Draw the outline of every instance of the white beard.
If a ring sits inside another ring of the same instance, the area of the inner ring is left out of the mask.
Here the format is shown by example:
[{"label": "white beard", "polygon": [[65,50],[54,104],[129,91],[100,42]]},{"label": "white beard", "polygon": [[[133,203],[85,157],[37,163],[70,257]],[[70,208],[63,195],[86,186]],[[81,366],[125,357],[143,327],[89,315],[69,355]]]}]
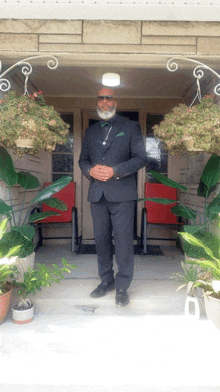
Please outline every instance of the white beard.
[{"label": "white beard", "polygon": [[97,113],[102,120],[106,120],[110,119],[115,116],[116,112],[116,107],[115,106],[111,107],[108,111],[102,111],[101,109],[97,108]]}]

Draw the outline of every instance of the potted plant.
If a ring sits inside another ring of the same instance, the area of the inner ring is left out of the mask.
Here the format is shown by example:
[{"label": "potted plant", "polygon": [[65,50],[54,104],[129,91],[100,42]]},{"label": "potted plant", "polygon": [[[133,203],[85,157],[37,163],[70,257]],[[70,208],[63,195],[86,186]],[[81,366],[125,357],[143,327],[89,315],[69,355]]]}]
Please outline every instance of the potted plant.
[{"label": "potted plant", "polygon": [[11,265],[3,264],[0,263],[0,323],[2,323],[7,314],[11,297],[12,287],[10,283],[8,283],[9,278],[12,273],[15,272],[16,267]]},{"label": "potted plant", "polygon": [[204,312],[204,302],[202,296],[202,289],[198,286],[200,286],[199,280],[206,277],[207,273],[202,270],[200,266],[187,264],[187,262],[181,262],[183,273],[174,273],[170,278],[178,281],[182,283],[180,285],[177,289],[177,291],[182,290],[180,289],[186,288],[187,295],[185,303],[185,315],[188,316],[192,315],[198,319],[200,318],[200,314]]},{"label": "potted plant", "polygon": [[212,95],[202,97],[200,103],[189,108],[186,104],[180,104],[173,108],[171,112],[166,114],[163,121],[153,127],[155,136],[162,140],[166,149],[170,152],[171,155],[181,155],[188,150],[192,154],[202,151],[207,153],[220,155],[220,107],[215,103]]},{"label": "potted plant", "polygon": [[69,125],[64,122],[52,106],[48,106],[44,99],[41,91],[37,92],[32,95],[18,95],[13,91],[5,95],[4,99],[0,100],[0,146],[13,149],[15,154],[21,157],[24,153],[33,155],[37,154],[40,150],[45,150],[51,152],[55,149],[56,144],[65,144],[69,130]]},{"label": "potted plant", "polygon": [[187,263],[192,264],[196,267],[200,266],[200,277],[193,283],[195,287],[200,287],[204,290],[204,295],[205,305],[207,316],[213,323],[216,327],[220,328],[220,257],[215,257],[214,253],[211,248],[207,246],[200,240],[199,240],[193,235],[189,233],[180,233],[183,238],[191,244],[196,247],[203,248],[205,252],[207,257],[206,259],[188,260]]},{"label": "potted plant", "polygon": [[18,281],[16,272],[13,273],[13,286],[18,289],[17,294],[20,298],[19,302],[13,305],[12,310],[12,317],[14,323],[21,324],[28,323],[33,320],[34,312],[34,305],[30,298],[31,296],[35,295],[38,290],[41,291],[45,287],[50,287],[54,283],[60,283],[60,280],[65,278],[64,273],[70,273],[72,268],[77,268],[73,265],[71,265],[62,257],[62,266],[60,269],[56,264],[52,264],[49,268],[44,264],[38,263],[32,271],[30,268],[24,274],[24,278],[22,282]]},{"label": "potted plant", "polygon": [[[72,178],[68,176],[65,176],[43,190],[33,199],[29,203],[25,205],[25,197],[28,190],[39,188],[39,180],[28,172],[16,172],[11,158],[7,151],[2,147],[0,147],[0,179],[6,184],[10,198],[10,204],[5,203],[1,198],[0,201],[0,214],[5,218],[1,221],[0,228],[0,258],[6,258],[3,264],[9,264],[8,258],[14,257],[14,261],[20,270],[21,273],[25,271],[28,265],[33,267],[34,261],[34,254],[33,239],[35,232],[34,222],[45,218],[52,215],[59,215],[59,211],[58,213],[52,211],[31,213],[35,206],[43,202],[49,206],[61,211],[67,211],[67,206],[63,201],[51,196],[69,184]],[[16,215],[12,200],[12,189],[14,185],[18,185],[24,189],[22,205],[19,213]],[[25,214],[24,211],[24,204],[25,206]]]},{"label": "potted plant", "polygon": [[[197,194],[204,202],[203,207],[195,205],[188,191],[188,188],[172,180],[157,172],[150,170],[151,174],[160,182],[168,186],[179,189],[187,194],[190,202],[194,205],[194,209],[191,208],[185,205],[179,200],[172,200],[160,198],[150,198],[138,199],[141,200],[148,200],[162,204],[172,204],[176,201],[176,205],[171,208],[171,210],[174,214],[182,217],[192,222],[192,225],[184,225],[182,230],[189,232],[199,239],[205,244],[213,249],[215,257],[219,257],[219,238],[213,234],[208,232],[209,226],[212,221],[218,218],[218,214],[220,213],[220,192],[218,191],[214,198],[210,200],[210,196],[216,191],[216,186],[220,180],[220,156],[213,154],[209,159],[203,170],[197,190]],[[183,245],[183,249],[188,256],[194,258],[208,257],[203,248],[194,246],[184,240]]]}]

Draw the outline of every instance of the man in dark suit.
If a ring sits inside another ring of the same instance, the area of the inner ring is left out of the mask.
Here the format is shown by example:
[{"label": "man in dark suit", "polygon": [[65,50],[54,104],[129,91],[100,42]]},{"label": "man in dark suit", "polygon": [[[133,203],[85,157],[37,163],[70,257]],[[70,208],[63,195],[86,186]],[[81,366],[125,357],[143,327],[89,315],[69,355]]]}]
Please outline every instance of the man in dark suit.
[{"label": "man in dark suit", "polygon": [[[97,113],[102,120],[87,129],[85,135],[79,161],[79,165],[83,173],[90,181],[88,199],[91,203],[91,209],[98,262],[98,271],[102,282],[90,295],[94,298],[101,297],[116,287],[116,304],[123,306],[127,305],[129,301],[127,290],[132,281],[134,265],[133,246],[134,208],[137,197],[137,188],[135,174],[138,170],[146,165],[146,153],[139,123],[132,121],[128,121],[116,114],[117,103],[113,90],[108,88],[103,88],[98,92],[97,103]],[[112,230],[114,239],[116,262],[119,269],[114,279],[113,264]]]}]

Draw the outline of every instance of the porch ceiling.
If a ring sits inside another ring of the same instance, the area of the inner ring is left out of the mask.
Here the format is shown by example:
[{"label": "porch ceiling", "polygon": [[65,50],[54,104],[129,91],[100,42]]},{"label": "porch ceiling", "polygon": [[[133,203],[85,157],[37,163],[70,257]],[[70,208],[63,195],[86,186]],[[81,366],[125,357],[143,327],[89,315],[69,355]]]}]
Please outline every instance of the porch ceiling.
[{"label": "porch ceiling", "polygon": [[[58,58],[59,62],[58,68],[54,70],[47,68],[46,63],[48,59],[32,60],[33,71],[29,79],[29,92],[42,90],[45,96],[78,97],[95,97],[97,92],[102,87],[101,78],[103,73],[110,72],[115,72],[120,74],[121,78],[121,82],[120,86],[115,88],[117,98],[182,98],[187,90],[192,84],[196,92],[196,82],[193,75],[194,64],[184,62],[179,64],[179,69],[175,72],[169,72],[166,67],[168,57],[153,58],[144,66],[136,61],[136,66],[129,66],[125,62],[125,66],[119,66],[96,64],[87,66],[78,64],[76,66],[74,61],[69,59],[65,61],[63,57],[59,54]],[[20,66],[13,69],[10,74],[23,90],[24,77]],[[21,59],[21,58],[0,57],[2,61],[4,70]],[[210,58],[209,61],[204,61],[208,66],[212,66],[215,71],[218,72],[219,62],[210,64]],[[211,75],[207,70],[204,75]]]},{"label": "porch ceiling", "polygon": [[97,67],[61,67],[56,70],[52,71],[44,67],[38,67],[33,73],[31,80],[37,86],[39,90],[43,90],[47,96],[55,96],[92,97],[96,96],[97,91],[102,87],[102,75],[107,72],[115,72],[120,74],[121,80],[120,86],[114,88],[118,97],[123,98],[145,98],[168,97],[181,98],[184,94],[186,90],[191,84],[193,80],[188,70],[180,71],[176,74],[169,72],[166,68],[162,69],[145,68]]}]

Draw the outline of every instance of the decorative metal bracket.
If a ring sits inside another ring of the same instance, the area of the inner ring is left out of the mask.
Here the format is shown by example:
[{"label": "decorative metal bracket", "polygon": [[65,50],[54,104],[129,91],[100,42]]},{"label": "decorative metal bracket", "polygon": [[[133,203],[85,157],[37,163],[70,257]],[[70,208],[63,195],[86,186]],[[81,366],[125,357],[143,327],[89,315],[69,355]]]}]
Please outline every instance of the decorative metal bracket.
[{"label": "decorative metal bracket", "polygon": [[47,55],[37,55],[39,56],[35,56],[29,57],[20,61],[16,63],[10,67],[5,71],[2,74],[2,63],[0,59],[0,89],[2,92],[6,92],[10,90],[11,86],[11,84],[8,79],[4,78],[11,70],[20,65],[22,66],[22,72],[25,77],[24,86],[24,94],[28,96],[27,84],[29,75],[32,73],[32,67],[29,61],[38,58],[50,58],[47,63],[47,67],[52,70],[56,69],[58,66],[58,61],[56,57],[55,56]]},{"label": "decorative metal bracket", "polygon": [[[193,106],[192,105],[196,99],[197,98],[198,98],[200,102],[201,98],[200,80],[204,75],[204,70],[208,70],[209,71],[218,78],[219,82],[220,80],[220,74],[219,74],[211,68],[206,65],[203,63],[196,60],[187,58],[182,56],[176,56],[168,60],[167,65],[167,69],[171,72],[175,72],[178,68],[177,60],[182,60],[191,62],[197,64],[193,71],[193,76],[195,77],[197,84],[197,93],[191,105],[189,106]],[[220,96],[220,82],[215,86],[214,90],[214,94]]]}]

